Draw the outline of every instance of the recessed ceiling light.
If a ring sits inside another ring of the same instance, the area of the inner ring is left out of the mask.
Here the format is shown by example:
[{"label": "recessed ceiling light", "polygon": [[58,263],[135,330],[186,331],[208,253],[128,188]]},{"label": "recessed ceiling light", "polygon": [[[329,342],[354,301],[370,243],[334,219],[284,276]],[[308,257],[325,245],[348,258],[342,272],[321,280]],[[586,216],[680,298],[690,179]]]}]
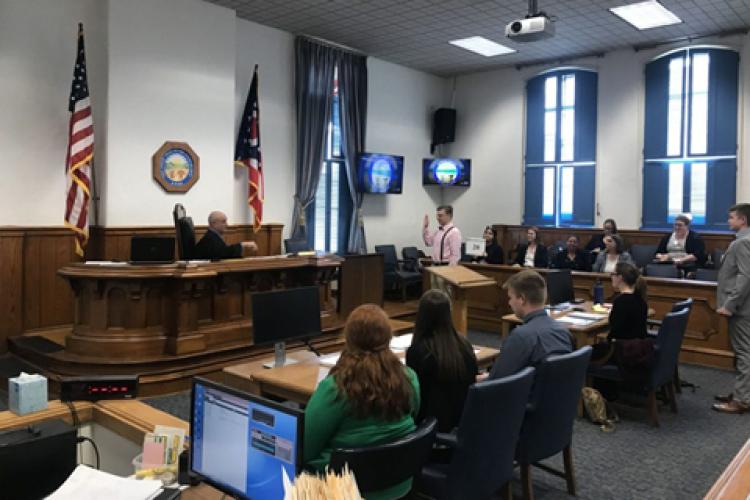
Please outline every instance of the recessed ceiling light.
[{"label": "recessed ceiling light", "polygon": [[608,9],[613,13],[638,29],[642,30],[681,23],[682,20],[655,0],[649,0],[612,8]]},{"label": "recessed ceiling light", "polygon": [[449,41],[450,44],[479,54],[488,57],[506,54],[515,53],[516,50],[500,44],[480,36],[474,36],[472,37]]}]

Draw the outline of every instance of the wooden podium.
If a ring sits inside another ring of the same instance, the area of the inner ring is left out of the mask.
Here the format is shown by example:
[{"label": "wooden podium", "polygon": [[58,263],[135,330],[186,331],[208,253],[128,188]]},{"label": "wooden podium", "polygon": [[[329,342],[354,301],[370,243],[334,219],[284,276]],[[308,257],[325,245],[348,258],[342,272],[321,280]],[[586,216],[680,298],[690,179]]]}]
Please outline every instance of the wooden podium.
[{"label": "wooden podium", "polygon": [[437,278],[442,280],[448,285],[452,302],[452,316],[455,329],[461,334],[465,336],[468,330],[468,304],[466,294],[468,289],[489,286],[497,286],[496,281],[461,265],[456,266],[433,266],[425,267],[425,270]]}]

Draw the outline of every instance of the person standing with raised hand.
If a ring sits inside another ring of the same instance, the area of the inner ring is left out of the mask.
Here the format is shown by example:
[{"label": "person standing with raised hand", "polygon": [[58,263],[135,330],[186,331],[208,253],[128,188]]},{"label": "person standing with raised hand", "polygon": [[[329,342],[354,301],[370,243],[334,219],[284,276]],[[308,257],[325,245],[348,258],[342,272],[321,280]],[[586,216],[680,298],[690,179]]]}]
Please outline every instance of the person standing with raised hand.
[{"label": "person standing with raised hand", "polygon": [[442,205],[437,208],[436,216],[439,228],[435,231],[430,231],[429,226],[429,216],[425,214],[423,222],[423,238],[425,245],[432,248],[431,254],[433,265],[457,265],[461,258],[461,249],[462,237],[459,229],[453,225],[453,208],[449,205]]}]

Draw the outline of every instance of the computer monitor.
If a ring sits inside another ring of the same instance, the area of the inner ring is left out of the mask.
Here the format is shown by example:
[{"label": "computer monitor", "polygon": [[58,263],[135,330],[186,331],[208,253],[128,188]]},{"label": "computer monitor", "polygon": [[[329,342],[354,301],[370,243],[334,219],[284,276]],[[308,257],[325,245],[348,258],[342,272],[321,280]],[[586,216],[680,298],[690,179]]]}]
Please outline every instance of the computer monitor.
[{"label": "computer monitor", "polygon": [[132,236],[131,241],[131,253],[130,262],[137,264],[160,263],[169,263],[174,262],[175,237]]},{"label": "computer monitor", "polygon": [[320,335],[321,331],[319,290],[317,286],[303,287],[265,292],[259,292],[252,295],[253,333],[253,341],[255,345],[262,345],[275,344],[276,356],[275,366],[284,365],[294,361],[285,359],[284,344],[287,340],[310,338]]},{"label": "computer monitor", "polygon": [[571,302],[575,299],[571,272],[568,268],[562,270],[550,271],[546,273],[546,278],[549,304],[554,306],[563,303]]},{"label": "computer monitor", "polygon": [[193,378],[192,385],[190,434],[190,471],[203,481],[228,494],[238,498],[265,499],[283,498],[283,472],[293,481],[302,464],[303,412],[202,378]]}]

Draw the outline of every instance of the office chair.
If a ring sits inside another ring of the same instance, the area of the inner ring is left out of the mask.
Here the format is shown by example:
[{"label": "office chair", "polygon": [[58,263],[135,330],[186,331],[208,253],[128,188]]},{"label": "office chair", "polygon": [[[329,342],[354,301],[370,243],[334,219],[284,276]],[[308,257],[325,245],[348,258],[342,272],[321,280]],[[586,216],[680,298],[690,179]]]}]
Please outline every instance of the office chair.
[{"label": "office chair", "polygon": [[[609,364],[590,368],[588,373],[589,377],[613,381],[622,386],[627,383],[630,389],[637,383],[646,393],[648,400],[648,406],[649,418],[653,426],[659,426],[656,398],[657,391],[665,390],[672,412],[677,413],[674,378],[682,342],[686,328],[690,309],[683,309],[679,311],[668,313],[663,320],[654,344],[654,359],[652,367],[644,373],[642,368],[638,367],[637,372],[629,372],[623,364],[622,355],[618,359],[618,365]],[[616,341],[615,353],[621,352],[626,341]]]},{"label": "office chair", "polygon": [[284,240],[285,253],[295,253],[303,251],[308,251],[312,249],[306,239],[302,238],[290,238]]},{"label": "office chair", "polygon": [[702,281],[711,281],[716,282],[718,278],[718,268],[711,269],[703,268],[698,268],[696,271],[695,279]]},{"label": "office chair", "polygon": [[658,246],[657,245],[635,244],[630,247],[629,253],[635,262],[637,267],[642,270],[654,260]]},{"label": "office chair", "polygon": [[173,210],[173,218],[175,226],[175,232],[177,244],[179,260],[188,260],[194,258],[196,242],[194,226],[191,218],[187,216],[184,206],[178,203]]},{"label": "office chair", "polygon": [[534,378],[535,368],[528,367],[515,374],[501,379],[484,381],[473,385],[469,388],[460,422],[455,434],[438,434],[438,442],[453,448],[452,458],[449,464],[430,463],[425,466],[415,483],[415,488],[418,493],[442,500],[488,499],[506,484],[505,496],[510,498],[510,482],[513,476],[513,459],[517,441]]},{"label": "office chair", "polygon": [[394,486],[418,474],[428,458],[435,440],[437,425],[437,420],[432,417],[423,421],[415,431],[400,439],[393,442],[377,445],[358,448],[337,448],[332,450],[330,462],[330,469],[336,472],[340,472],[346,463],[355,476],[358,487],[363,496],[367,497],[367,492],[378,491]]},{"label": "office chair", "polygon": [[648,264],[646,266],[644,274],[650,277],[657,277],[678,279],[682,278],[682,271],[674,265],[670,264]]},{"label": "office chair", "polygon": [[[682,387],[690,387],[694,393],[697,387],[695,384],[682,380],[679,375],[679,366],[675,366],[675,388],[678,393],[681,393]],[[692,298],[687,299],[674,303],[671,309],[671,312],[677,312],[686,309],[690,312],[694,302]],[[648,329],[648,335],[653,338],[657,337],[662,321],[663,320],[647,319],[647,323],[651,328]]]},{"label": "office chair", "polygon": [[406,301],[407,286],[416,285],[421,286],[422,280],[422,273],[407,271],[402,268],[402,262],[397,259],[396,249],[394,245],[375,245],[375,252],[384,255],[384,282],[386,290],[394,289],[401,290],[402,301]]},{"label": "office chair", "polygon": [[[568,354],[550,356],[537,367],[537,373],[529,402],[523,421],[516,452],[516,460],[520,467],[524,498],[530,500],[534,498],[530,466],[534,465],[545,471],[566,479],[568,494],[576,496],[576,487],[571,448],[572,444],[573,426],[592,350],[589,345]],[[564,471],[559,471],[537,462],[561,452],[563,453]]]}]

